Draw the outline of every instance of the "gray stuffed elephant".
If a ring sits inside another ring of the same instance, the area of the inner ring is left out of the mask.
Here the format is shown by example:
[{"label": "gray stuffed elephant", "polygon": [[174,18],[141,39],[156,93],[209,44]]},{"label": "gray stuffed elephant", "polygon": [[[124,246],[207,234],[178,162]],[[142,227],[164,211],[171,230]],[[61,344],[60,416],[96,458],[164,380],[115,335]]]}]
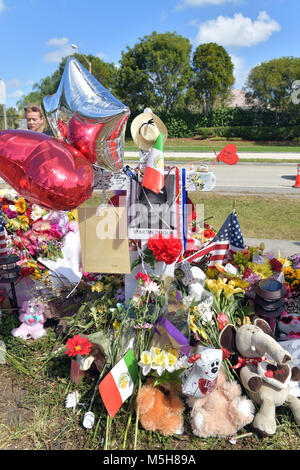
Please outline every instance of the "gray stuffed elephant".
[{"label": "gray stuffed elephant", "polygon": [[300,424],[300,400],[295,396],[290,393],[289,386],[290,380],[300,381],[300,368],[289,365],[291,357],[272,336],[272,332],[267,322],[257,317],[253,324],[245,324],[237,329],[234,325],[228,325],[220,332],[219,341],[221,347],[226,349],[231,355],[238,354],[238,363],[232,367],[240,371],[240,380],[247,391],[251,399],[260,406],[252,424],[255,430],[264,435],[273,435],[276,431],[276,407],[286,404],[292,411],[296,424]]}]

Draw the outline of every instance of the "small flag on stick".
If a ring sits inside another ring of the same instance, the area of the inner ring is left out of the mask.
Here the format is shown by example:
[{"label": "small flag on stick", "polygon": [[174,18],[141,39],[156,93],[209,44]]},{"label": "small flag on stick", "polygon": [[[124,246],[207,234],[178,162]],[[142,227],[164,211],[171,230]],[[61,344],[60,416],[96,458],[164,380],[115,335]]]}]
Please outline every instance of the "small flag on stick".
[{"label": "small flag on stick", "polygon": [[7,233],[5,228],[4,221],[2,213],[2,211],[0,208],[0,257],[4,257],[8,255],[7,244]]},{"label": "small flag on stick", "polygon": [[132,395],[138,374],[138,367],[131,348],[125,355],[111,370],[99,384],[99,391],[104,404],[110,417],[113,418],[126,399]]},{"label": "small flag on stick", "polygon": [[240,251],[245,247],[240,227],[235,209],[228,217],[212,241],[207,246],[185,259],[185,261],[192,262],[199,262],[205,255],[210,254],[210,259],[207,267],[214,267],[215,262],[221,264],[226,262],[229,258],[231,254]]},{"label": "small flag on stick", "polygon": [[163,143],[163,135],[164,134],[160,133],[152,148],[150,152],[145,170],[143,179],[142,186],[158,194],[164,186],[164,166]]}]

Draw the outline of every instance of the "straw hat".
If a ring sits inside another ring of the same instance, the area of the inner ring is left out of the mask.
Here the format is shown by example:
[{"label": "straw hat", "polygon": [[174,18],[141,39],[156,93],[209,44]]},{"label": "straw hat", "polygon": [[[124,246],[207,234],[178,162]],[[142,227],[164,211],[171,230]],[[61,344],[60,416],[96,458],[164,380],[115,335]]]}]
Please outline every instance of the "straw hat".
[{"label": "straw hat", "polygon": [[133,139],[135,143],[140,149],[145,150],[150,150],[153,146],[159,135],[161,132],[163,135],[163,144],[167,139],[167,135],[168,135],[166,126],[163,123],[154,113],[150,112],[144,112],[139,115],[132,121],[131,128],[131,134]]}]

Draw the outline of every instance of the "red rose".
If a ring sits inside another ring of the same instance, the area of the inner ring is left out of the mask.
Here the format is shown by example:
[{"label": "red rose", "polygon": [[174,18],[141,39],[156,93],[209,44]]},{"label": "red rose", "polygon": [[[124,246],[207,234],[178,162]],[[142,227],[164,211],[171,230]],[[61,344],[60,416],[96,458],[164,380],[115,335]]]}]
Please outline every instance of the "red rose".
[{"label": "red rose", "polygon": [[270,264],[273,271],[277,272],[281,272],[282,268],[282,264],[275,258],[273,258],[270,260]]}]

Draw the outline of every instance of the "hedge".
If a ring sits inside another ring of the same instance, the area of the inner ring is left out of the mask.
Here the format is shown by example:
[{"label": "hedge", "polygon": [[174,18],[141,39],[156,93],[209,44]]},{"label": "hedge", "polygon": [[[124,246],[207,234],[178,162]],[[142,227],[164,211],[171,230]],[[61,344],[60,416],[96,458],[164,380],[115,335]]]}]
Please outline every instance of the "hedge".
[{"label": "hedge", "polygon": [[[249,140],[274,140],[283,141],[296,139],[300,137],[299,131],[300,127],[300,115],[295,114],[281,113],[260,108],[253,109],[231,108],[219,108],[206,115],[202,113],[183,112],[165,113],[166,112],[156,113],[162,120],[168,129],[168,134],[170,138],[184,138],[198,136],[204,138],[217,136],[230,138],[237,137],[243,138]],[[139,113],[134,113],[130,116],[126,130],[126,137],[130,138],[130,126],[133,119]]]}]

